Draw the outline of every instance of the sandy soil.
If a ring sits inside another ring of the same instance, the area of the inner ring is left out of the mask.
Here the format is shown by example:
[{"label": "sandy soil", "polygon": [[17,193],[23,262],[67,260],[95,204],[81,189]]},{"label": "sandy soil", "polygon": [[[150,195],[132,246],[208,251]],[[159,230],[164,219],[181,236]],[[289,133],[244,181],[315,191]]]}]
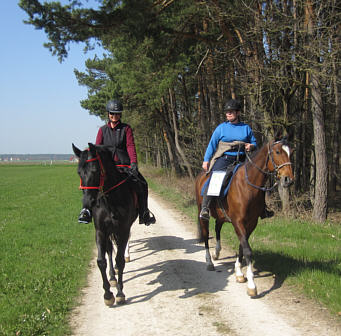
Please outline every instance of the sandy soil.
[{"label": "sandy soil", "polygon": [[[126,264],[124,279],[124,291],[128,302],[124,305],[104,306],[101,277],[94,258],[90,266],[88,287],[84,288],[79,307],[72,314],[71,324],[74,336],[123,335],[165,336],[170,335],[238,335],[242,336],[265,335],[325,335],[332,336],[341,335],[341,325],[340,318],[330,316],[326,310],[313,304],[302,296],[296,295],[284,287],[277,288],[274,277],[270,274],[256,273],[255,281],[258,288],[258,298],[251,299],[246,293],[246,284],[236,283],[233,270],[236,255],[224,246],[219,260],[215,262],[216,270],[211,272],[206,271],[204,247],[196,243],[196,226],[183,216],[152,194],[149,201],[150,208],[157,218],[157,224],[147,227],[134,222],[131,239],[131,262]],[[215,240],[210,240],[213,248]]]}]

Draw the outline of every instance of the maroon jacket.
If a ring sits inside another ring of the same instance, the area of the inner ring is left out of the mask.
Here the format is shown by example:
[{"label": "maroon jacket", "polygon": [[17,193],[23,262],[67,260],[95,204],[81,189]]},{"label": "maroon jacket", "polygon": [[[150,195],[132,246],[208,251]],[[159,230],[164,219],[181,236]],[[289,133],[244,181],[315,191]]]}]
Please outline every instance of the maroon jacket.
[{"label": "maroon jacket", "polygon": [[[124,124],[120,121],[119,121],[114,125],[116,126],[112,127],[110,122],[108,122],[108,124],[104,126],[99,129],[96,138],[96,145],[115,145],[107,142],[110,140],[104,139],[103,128],[104,127],[106,127],[110,129],[113,133],[114,134],[117,130],[122,128],[122,126],[124,127],[125,137],[126,150],[130,159],[130,163],[137,163],[137,158],[136,149],[134,141],[133,132],[131,128],[128,124]],[[119,162],[119,157],[115,154],[114,160]]]}]

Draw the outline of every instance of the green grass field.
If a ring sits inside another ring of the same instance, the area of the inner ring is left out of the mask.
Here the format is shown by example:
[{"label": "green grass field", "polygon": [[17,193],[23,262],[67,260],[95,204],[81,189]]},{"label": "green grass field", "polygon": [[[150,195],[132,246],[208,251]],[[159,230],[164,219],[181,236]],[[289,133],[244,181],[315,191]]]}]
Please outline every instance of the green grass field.
[{"label": "green grass field", "polygon": [[94,232],[93,225],[78,225],[77,216],[81,207],[81,193],[78,189],[79,181],[75,166],[57,165],[53,166],[27,165],[0,165],[0,244],[1,248],[0,257],[0,335],[67,335],[69,331],[67,320],[70,311],[77,302],[80,287],[85,285],[89,262],[91,258],[94,244]]}]

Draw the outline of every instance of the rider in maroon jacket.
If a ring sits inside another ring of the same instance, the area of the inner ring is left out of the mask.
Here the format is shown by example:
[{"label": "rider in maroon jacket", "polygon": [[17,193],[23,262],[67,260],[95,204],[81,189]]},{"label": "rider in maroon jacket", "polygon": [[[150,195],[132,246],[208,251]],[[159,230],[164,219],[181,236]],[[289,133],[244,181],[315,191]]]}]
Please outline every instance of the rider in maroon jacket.
[{"label": "rider in maroon jacket", "polygon": [[[108,113],[108,123],[99,129],[96,139],[96,145],[105,145],[115,148],[114,160],[116,164],[118,164],[130,166],[130,172],[132,176],[133,185],[138,198],[139,208],[139,223],[147,225],[154,224],[156,220],[154,216],[148,209],[148,184],[142,175],[138,170],[136,149],[132,130],[129,125],[121,122],[121,118],[123,107],[120,101],[116,100],[110,100],[107,104],[106,108]],[[81,223],[89,223],[93,219],[89,209],[83,208],[80,213],[78,220]]]}]

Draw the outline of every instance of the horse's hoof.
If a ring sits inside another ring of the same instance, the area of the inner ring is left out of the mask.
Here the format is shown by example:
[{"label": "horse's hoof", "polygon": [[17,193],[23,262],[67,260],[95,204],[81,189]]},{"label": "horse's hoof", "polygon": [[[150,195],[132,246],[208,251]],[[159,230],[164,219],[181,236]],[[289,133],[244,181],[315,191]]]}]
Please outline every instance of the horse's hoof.
[{"label": "horse's hoof", "polygon": [[215,268],[213,264],[209,264],[208,266],[207,264],[207,270],[210,271],[215,271]]},{"label": "horse's hoof", "polygon": [[213,255],[213,260],[218,260],[219,258],[219,254],[215,254],[217,255]]},{"label": "horse's hoof", "polygon": [[254,297],[257,296],[257,289],[255,288],[247,288],[247,293],[250,297]]},{"label": "horse's hoof", "polygon": [[116,303],[120,305],[123,304],[125,304],[126,300],[125,301],[125,296],[116,296]]},{"label": "horse's hoof", "polygon": [[130,257],[125,257],[125,262],[130,262],[130,260],[131,262]]},{"label": "horse's hoof", "polygon": [[115,297],[113,296],[109,299],[104,299],[104,301],[105,305],[109,307],[114,305],[115,301]]},{"label": "horse's hoof", "polygon": [[245,283],[246,282],[246,278],[243,276],[236,276],[236,282],[241,283]]},{"label": "horse's hoof", "polygon": [[116,289],[117,285],[117,280],[115,279],[110,279],[109,282],[111,287],[115,287]]}]

